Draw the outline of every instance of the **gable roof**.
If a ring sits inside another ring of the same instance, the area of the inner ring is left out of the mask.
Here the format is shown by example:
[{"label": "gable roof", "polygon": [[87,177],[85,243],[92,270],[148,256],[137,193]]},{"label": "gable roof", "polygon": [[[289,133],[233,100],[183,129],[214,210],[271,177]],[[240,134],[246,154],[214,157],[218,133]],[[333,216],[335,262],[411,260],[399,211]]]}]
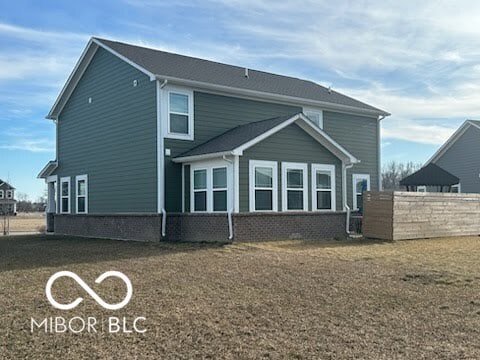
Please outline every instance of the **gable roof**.
[{"label": "gable roof", "polygon": [[244,151],[291,124],[296,123],[306,132],[339,158],[344,160],[348,163],[356,163],[360,161],[329,136],[322,130],[310,122],[303,113],[298,113],[293,115],[282,116],[242,125],[229,130],[222,134],[184,153],[173,159],[176,162],[188,162],[217,157],[231,155],[242,155]]},{"label": "gable roof", "polygon": [[[202,88],[207,87],[214,87],[219,91],[242,92],[246,95],[255,96],[268,95],[296,102],[304,102],[308,105],[341,108],[347,111],[358,111],[376,115],[388,116],[390,114],[382,110],[332,90],[326,88],[311,81],[280,75],[212,61],[176,54],[158,50],[94,37],[90,41],[56,102],[49,113],[47,118],[55,118],[61,110],[61,99],[64,95],[69,96],[70,80],[74,83],[81,77],[83,67],[87,66],[99,45],[149,76],[151,80],[158,79],[180,84]],[[74,76],[78,71],[81,76]],[[85,55],[86,60],[82,61]]]},{"label": "gable roof", "polygon": [[[480,130],[480,121],[476,120],[466,120],[454,133],[434,154],[426,163],[427,164],[433,163],[437,161],[462,135],[472,127],[476,128]],[[479,140],[480,142],[480,137]]]},{"label": "gable roof", "polygon": [[432,162],[420,169],[414,173],[408,176],[400,181],[400,185],[405,186],[450,186],[455,185],[459,183],[459,178],[453,175],[447,171]]},{"label": "gable roof", "polygon": [[45,179],[51,175],[55,171],[58,166],[58,162],[55,160],[50,160],[44,167],[37,176],[37,178],[41,178]]},{"label": "gable roof", "polygon": [[10,189],[14,190],[15,188],[11,185],[5,181],[4,181],[0,179],[0,186],[6,185],[9,191]]}]

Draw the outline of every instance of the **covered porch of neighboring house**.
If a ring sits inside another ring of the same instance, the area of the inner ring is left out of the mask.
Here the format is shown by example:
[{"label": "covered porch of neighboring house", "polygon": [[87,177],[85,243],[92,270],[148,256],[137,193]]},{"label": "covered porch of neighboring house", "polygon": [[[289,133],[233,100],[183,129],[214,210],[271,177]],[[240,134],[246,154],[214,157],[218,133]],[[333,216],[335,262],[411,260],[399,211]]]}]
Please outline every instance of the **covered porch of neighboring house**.
[{"label": "covered porch of neighboring house", "polygon": [[461,192],[460,183],[459,178],[433,163],[430,163],[414,173],[406,177],[400,181],[400,185],[405,187],[407,191],[426,192]]}]

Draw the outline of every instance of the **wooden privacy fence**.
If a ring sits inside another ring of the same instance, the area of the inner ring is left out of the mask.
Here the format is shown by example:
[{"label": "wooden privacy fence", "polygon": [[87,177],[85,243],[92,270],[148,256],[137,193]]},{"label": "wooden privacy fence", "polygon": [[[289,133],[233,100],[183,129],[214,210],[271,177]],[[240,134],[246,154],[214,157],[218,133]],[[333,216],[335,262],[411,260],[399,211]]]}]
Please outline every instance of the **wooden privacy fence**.
[{"label": "wooden privacy fence", "polygon": [[365,192],[364,197],[364,208],[363,233],[364,237],[392,240],[472,235],[480,235],[480,194],[404,192]]}]

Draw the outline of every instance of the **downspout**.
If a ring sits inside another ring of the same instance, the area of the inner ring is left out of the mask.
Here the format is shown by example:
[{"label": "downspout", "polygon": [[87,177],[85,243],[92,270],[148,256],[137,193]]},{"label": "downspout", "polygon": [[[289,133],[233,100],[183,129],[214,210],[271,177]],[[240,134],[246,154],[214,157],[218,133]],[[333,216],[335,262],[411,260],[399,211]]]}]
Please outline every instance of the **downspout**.
[{"label": "downspout", "polygon": [[[229,231],[229,235],[228,239],[231,240],[232,240],[234,236],[233,231],[233,222],[232,215],[234,211],[234,206],[232,206],[232,208],[227,212]],[[227,156],[223,155],[223,160],[232,164],[232,168],[233,166],[233,161],[225,157]],[[235,189],[232,188],[232,191],[231,193],[233,196]],[[235,173],[234,176],[235,178]]]},{"label": "downspout", "polygon": [[345,209],[347,213],[346,220],[346,228],[345,228],[347,235],[350,235],[350,216],[351,210],[349,206],[348,207],[347,194],[347,178],[346,174],[347,170],[353,167],[353,163],[348,165],[342,165],[343,169],[342,170],[342,186],[344,205],[344,209]]},{"label": "downspout", "polygon": [[[158,132],[159,139],[161,152],[159,150],[159,155],[164,159],[165,153],[164,152],[164,141],[162,127],[160,111],[161,111],[160,101],[161,99],[160,94],[160,90],[164,88],[167,85],[168,81],[166,78],[161,84],[157,79],[157,87],[157,126],[159,127]],[[167,213],[165,207],[165,192],[161,190],[161,211],[162,215],[161,234],[162,238],[166,236],[166,227]],[[161,187],[165,187],[165,181],[164,172],[165,168],[164,164],[164,160],[161,162],[163,169],[162,173],[163,177],[163,181],[161,183]]]},{"label": "downspout", "polygon": [[380,122],[384,119],[385,119],[387,115],[383,115],[378,118],[377,123],[377,147],[378,167],[378,187],[379,191],[383,191],[382,179],[381,160],[381,129]]}]

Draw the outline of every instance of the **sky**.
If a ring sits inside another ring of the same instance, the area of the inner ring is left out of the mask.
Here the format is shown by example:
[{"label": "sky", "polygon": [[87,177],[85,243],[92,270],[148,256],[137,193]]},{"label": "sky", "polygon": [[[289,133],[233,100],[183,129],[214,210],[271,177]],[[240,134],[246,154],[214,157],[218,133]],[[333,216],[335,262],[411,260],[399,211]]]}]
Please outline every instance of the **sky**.
[{"label": "sky", "polygon": [[55,158],[55,125],[45,117],[91,36],[98,36],[270,72],[312,80],[387,111],[393,114],[382,121],[382,161],[425,162],[465,119],[480,119],[480,1],[299,1],[231,0],[175,1],[133,0],[31,1],[3,1],[0,16],[0,178],[7,181],[34,200],[43,194],[46,185],[35,177],[47,162]]}]

